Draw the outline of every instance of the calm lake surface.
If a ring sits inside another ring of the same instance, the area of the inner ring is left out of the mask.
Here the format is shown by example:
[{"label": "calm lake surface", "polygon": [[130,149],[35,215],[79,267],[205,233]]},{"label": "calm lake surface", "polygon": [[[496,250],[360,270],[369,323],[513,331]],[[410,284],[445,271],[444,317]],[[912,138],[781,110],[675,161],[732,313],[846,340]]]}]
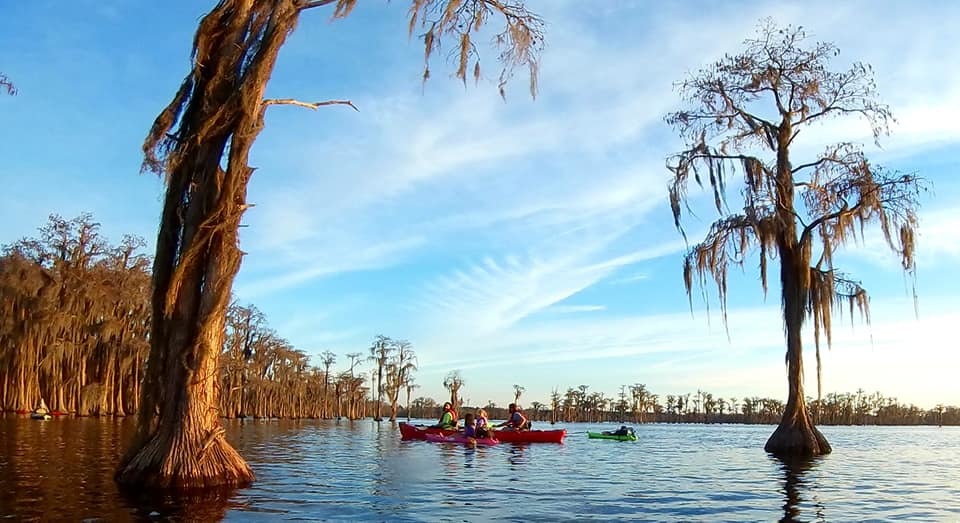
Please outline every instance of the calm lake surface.
[{"label": "calm lake surface", "polygon": [[669,521],[854,521],[881,520],[960,521],[960,430],[955,427],[821,427],[835,449],[831,456],[790,466],[768,456],[761,449],[773,426],[637,424],[638,443],[587,439],[586,430],[611,430],[611,425],[565,424],[569,434],[564,444],[501,445],[487,448],[400,440],[398,427],[386,421],[266,421],[226,422],[228,437],[255,470],[258,480],[252,487],[201,499],[161,498],[119,493],[111,477],[126,438],[132,433],[133,420],[87,419],[56,419],[44,422],[13,416],[0,417],[0,519],[88,521],[262,521],[266,520],[449,521],[507,520],[544,521],[594,520]]}]

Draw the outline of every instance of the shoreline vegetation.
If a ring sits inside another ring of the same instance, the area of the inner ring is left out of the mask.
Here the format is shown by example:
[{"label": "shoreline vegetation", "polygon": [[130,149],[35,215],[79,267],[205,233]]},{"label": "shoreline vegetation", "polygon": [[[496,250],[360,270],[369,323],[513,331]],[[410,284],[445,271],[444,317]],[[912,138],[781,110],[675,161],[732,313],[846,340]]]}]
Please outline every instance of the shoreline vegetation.
[{"label": "shoreline vegetation", "polygon": [[[90,213],[68,220],[52,214],[37,236],[3,246],[0,260],[0,411],[30,413],[43,397],[52,412],[81,416],[125,416],[137,413],[148,351],[150,271],[151,259],[140,252],[146,243],[135,236],[124,236],[118,246],[108,243]],[[432,418],[438,416],[442,402],[424,396],[414,397],[417,362],[412,343],[378,335],[367,350],[346,354],[337,367],[337,355],[327,350],[314,359],[279,335],[255,306],[233,302],[228,309],[225,341],[219,357],[219,408],[222,418],[287,418],[292,419],[349,418]],[[620,386],[618,393],[591,392],[589,385],[553,390],[546,402],[528,401],[524,412],[538,424],[551,422],[710,423],[776,424],[783,415],[784,402],[767,397],[724,398],[705,391],[657,395],[640,383]],[[817,425],[960,425],[960,407],[941,405],[926,409],[881,394],[858,392],[825,394],[821,402],[808,397],[808,406]],[[456,371],[444,383],[455,398],[470,386]],[[505,419],[507,409],[490,402],[483,406],[494,419]],[[516,384],[511,394],[521,404],[525,388]]]}]

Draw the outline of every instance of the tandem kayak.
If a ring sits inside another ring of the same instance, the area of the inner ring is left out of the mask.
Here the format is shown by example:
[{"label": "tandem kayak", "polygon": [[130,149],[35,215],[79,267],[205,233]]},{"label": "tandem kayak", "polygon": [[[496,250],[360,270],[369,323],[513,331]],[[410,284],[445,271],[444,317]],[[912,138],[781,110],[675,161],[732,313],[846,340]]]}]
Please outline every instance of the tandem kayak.
[{"label": "tandem kayak", "polygon": [[591,439],[605,439],[623,441],[637,441],[638,438],[635,433],[625,434],[627,435],[606,434],[602,432],[587,432],[588,438]]},{"label": "tandem kayak", "polygon": [[[557,429],[555,430],[528,430],[522,431],[490,430],[492,438],[505,443],[562,443],[566,433],[566,429]],[[401,421],[399,425],[401,433],[401,438],[405,440],[426,440],[428,434],[438,434],[444,436],[459,435],[457,430],[444,430],[433,427],[412,425]]]},{"label": "tandem kayak", "polygon": [[491,445],[495,445],[499,443],[498,439],[490,438],[472,438],[466,437],[460,434],[445,436],[439,433],[428,433],[424,436],[427,441],[441,443],[453,443],[475,445],[483,445],[487,446]]}]

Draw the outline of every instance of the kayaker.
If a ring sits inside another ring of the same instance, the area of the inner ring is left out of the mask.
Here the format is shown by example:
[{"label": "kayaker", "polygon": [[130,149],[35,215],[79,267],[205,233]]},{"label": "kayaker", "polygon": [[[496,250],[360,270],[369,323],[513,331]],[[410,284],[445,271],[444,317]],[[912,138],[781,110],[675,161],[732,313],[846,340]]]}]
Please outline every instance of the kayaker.
[{"label": "kayaker", "polygon": [[450,402],[445,402],[443,406],[443,411],[439,420],[435,427],[437,428],[449,430],[456,430],[457,426],[457,415]]},{"label": "kayaker", "polygon": [[41,397],[40,401],[40,405],[32,412],[37,414],[44,415],[49,413],[49,410],[43,399]]},{"label": "kayaker", "polygon": [[633,429],[626,426],[621,426],[619,430],[613,431],[604,431],[603,434],[605,435],[622,436],[633,435]]},{"label": "kayaker", "polygon": [[463,437],[474,438],[480,437],[477,434],[477,430],[475,422],[475,416],[471,413],[467,413],[464,417],[464,424]]},{"label": "kayaker", "polygon": [[487,412],[483,408],[477,410],[476,417],[476,429],[477,437],[484,438],[489,437],[489,433],[488,416]]},{"label": "kayaker", "polygon": [[510,430],[526,430],[530,428],[530,424],[526,417],[522,413],[519,406],[512,402],[508,407],[510,414],[508,420],[498,425],[498,427],[505,427]]}]

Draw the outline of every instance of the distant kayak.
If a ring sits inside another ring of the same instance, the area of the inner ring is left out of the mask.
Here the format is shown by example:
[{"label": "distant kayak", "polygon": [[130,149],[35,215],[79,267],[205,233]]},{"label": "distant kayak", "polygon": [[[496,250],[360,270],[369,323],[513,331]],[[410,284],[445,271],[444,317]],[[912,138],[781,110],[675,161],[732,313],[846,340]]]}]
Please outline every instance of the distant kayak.
[{"label": "distant kayak", "polygon": [[[557,429],[553,430],[527,430],[523,431],[495,430],[490,431],[492,438],[504,443],[562,443],[566,433],[566,429]],[[433,427],[412,425],[401,421],[399,425],[401,433],[401,438],[405,440],[426,440],[428,434],[438,434],[444,436],[459,435],[457,430],[444,430]]]},{"label": "distant kayak", "polygon": [[427,441],[441,443],[451,443],[485,445],[485,446],[499,444],[498,440],[491,438],[472,438],[466,437],[460,434],[455,434],[446,436],[438,433],[428,433],[424,436]]},{"label": "distant kayak", "polygon": [[32,412],[30,415],[31,419],[40,420],[48,420],[53,419],[51,415],[47,413],[42,413]]},{"label": "distant kayak", "polygon": [[635,433],[631,433],[623,435],[612,434],[608,434],[601,432],[587,432],[588,438],[591,439],[605,439],[623,441],[637,441],[638,438]]}]

